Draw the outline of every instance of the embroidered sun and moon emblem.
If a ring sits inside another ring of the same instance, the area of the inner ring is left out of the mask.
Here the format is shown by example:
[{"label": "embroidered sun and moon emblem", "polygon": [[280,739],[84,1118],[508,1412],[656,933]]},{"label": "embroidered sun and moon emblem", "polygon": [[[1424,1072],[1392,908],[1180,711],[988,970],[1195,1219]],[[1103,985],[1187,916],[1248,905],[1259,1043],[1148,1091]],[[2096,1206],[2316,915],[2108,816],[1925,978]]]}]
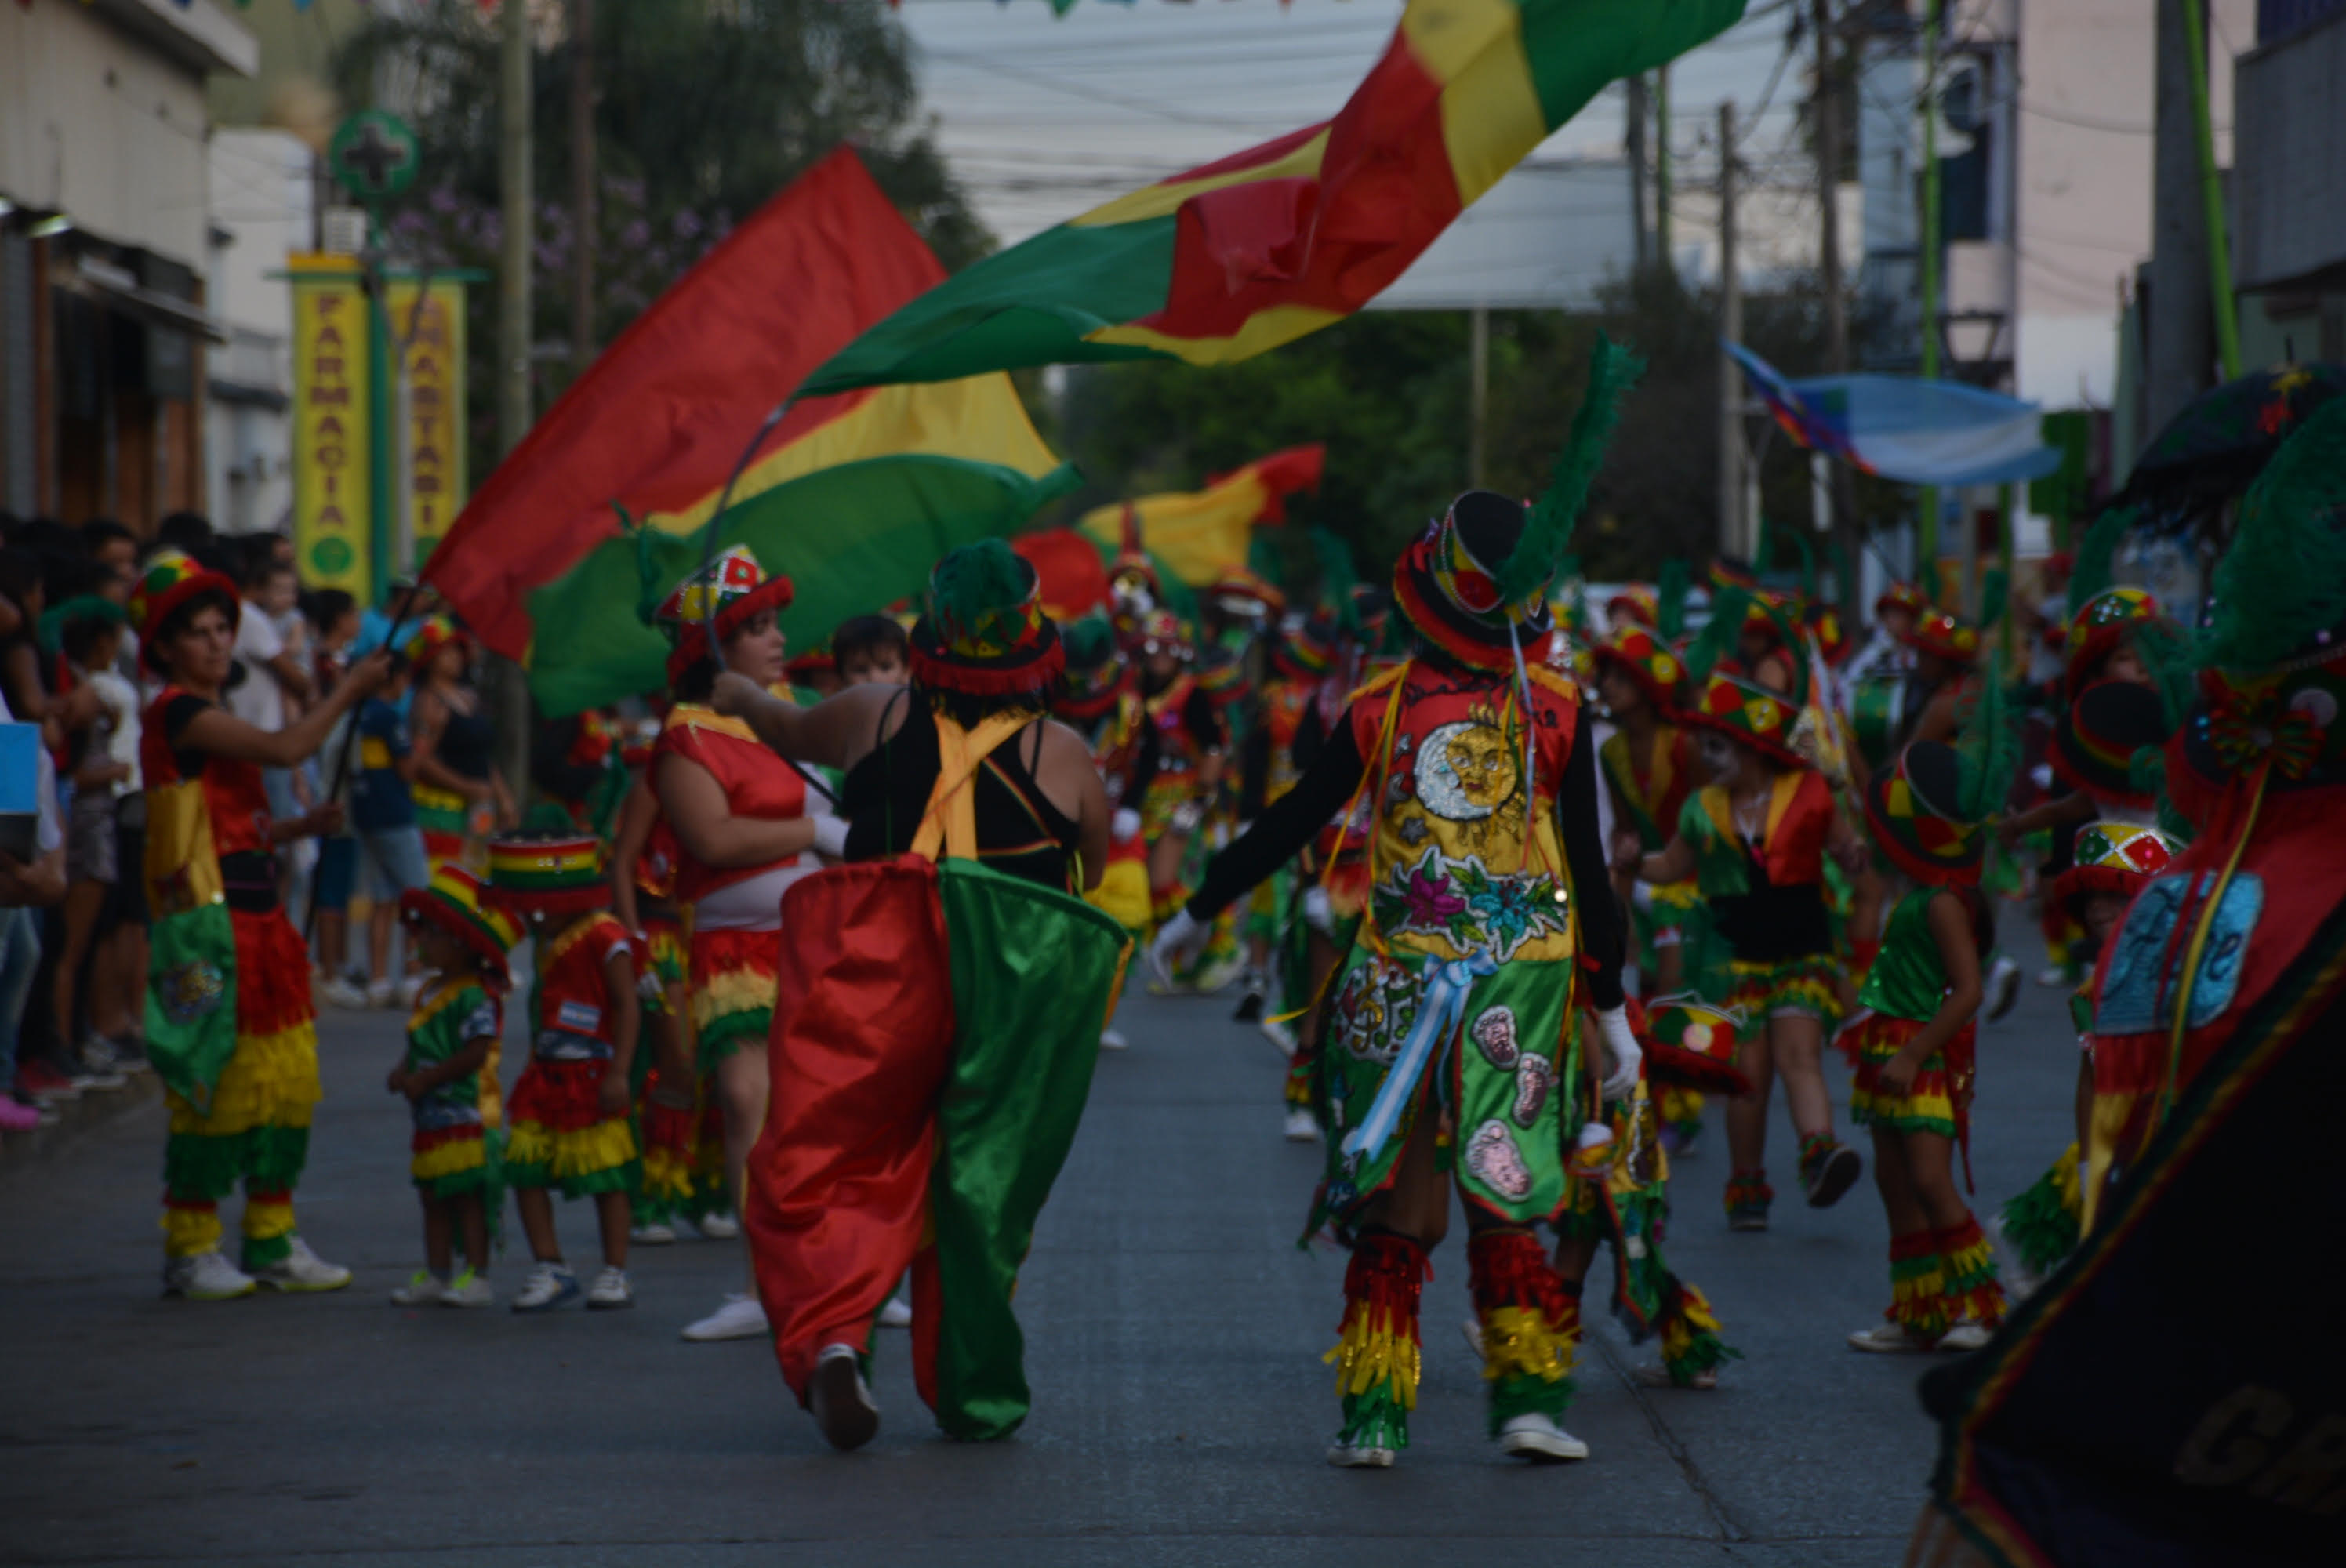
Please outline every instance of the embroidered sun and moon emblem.
[{"label": "embroidered sun and moon emblem", "polygon": [[1501,729],[1471,719],[1443,724],[1428,733],[1415,760],[1414,778],[1417,798],[1432,814],[1452,822],[1474,822],[1492,817],[1515,794],[1520,779],[1520,765]]}]

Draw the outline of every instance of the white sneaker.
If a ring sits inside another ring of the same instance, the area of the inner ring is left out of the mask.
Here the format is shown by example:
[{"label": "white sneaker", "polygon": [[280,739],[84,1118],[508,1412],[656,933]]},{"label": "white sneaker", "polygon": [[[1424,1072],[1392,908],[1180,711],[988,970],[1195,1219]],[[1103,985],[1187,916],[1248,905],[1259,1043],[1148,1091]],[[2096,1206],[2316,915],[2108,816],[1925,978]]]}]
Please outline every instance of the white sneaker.
[{"label": "white sneaker", "polygon": [[1481,1326],[1477,1318],[1471,1316],[1463,1320],[1462,1327],[1463,1336],[1472,1357],[1479,1366],[1485,1359]]},{"label": "white sneaker", "polygon": [[1311,1143],[1318,1141],[1320,1134],[1317,1123],[1310,1110],[1298,1106],[1290,1108],[1285,1115],[1283,1125],[1283,1135],[1288,1142]]},{"label": "white sneaker", "polygon": [[879,1429],[879,1410],[862,1371],[858,1352],[851,1346],[840,1342],[824,1348],[820,1355],[810,1394],[810,1408],[825,1439],[840,1451],[852,1451],[871,1441]]},{"label": "white sneaker", "polygon": [[740,1228],[738,1219],[729,1213],[711,1213],[702,1217],[694,1222],[700,1234],[706,1238],[722,1240],[733,1239],[740,1236]]},{"label": "white sneaker", "polygon": [[2011,1012],[2018,1000],[2023,974],[2021,964],[2007,955],[1998,955],[1992,965],[1984,985],[1985,1003],[1984,1014],[1989,1022],[2000,1020]]},{"label": "white sneaker", "polygon": [[440,1297],[440,1304],[445,1307],[462,1308],[485,1308],[495,1302],[495,1291],[489,1281],[482,1278],[472,1268],[468,1268],[444,1287]]},{"label": "white sneaker", "polygon": [[2035,978],[2035,983],[2038,986],[2047,988],[2066,988],[2069,983],[2068,972],[2061,965],[2052,965],[2039,972]]},{"label": "white sneaker", "polygon": [[1291,1061],[1297,1048],[1297,1041],[1290,1023],[1266,1017],[1258,1025],[1259,1032],[1283,1057]]},{"label": "white sneaker", "polygon": [[601,1269],[586,1290],[586,1304],[588,1310],[612,1310],[631,1308],[635,1305],[627,1275],[623,1268],[607,1265]]},{"label": "white sneaker", "polygon": [[296,1293],[318,1293],[340,1289],[349,1285],[352,1277],[349,1268],[321,1261],[298,1235],[288,1237],[290,1249],[284,1259],[255,1272],[253,1277],[259,1283],[275,1290]]},{"label": "white sneaker", "polygon": [[1107,1051],[1123,1051],[1128,1049],[1128,1041],[1121,1032],[1112,1029],[1107,1029],[1102,1032],[1099,1040],[1099,1048]]},{"label": "white sneaker", "polygon": [[364,1010],[369,1004],[367,993],[343,977],[338,975],[323,981],[317,988],[317,994],[321,1001],[336,1008],[349,1010]]},{"label": "white sneaker", "polygon": [[1395,1463],[1396,1452],[1392,1448],[1378,1446],[1355,1446],[1339,1441],[1329,1447],[1326,1453],[1327,1463],[1341,1468],[1392,1468]]},{"label": "white sneaker", "polygon": [[575,1274],[565,1263],[540,1261],[535,1264],[521,1290],[511,1302],[511,1310],[516,1313],[539,1313],[548,1311],[577,1297],[581,1291]]},{"label": "white sneaker", "polygon": [[393,1305],[402,1307],[420,1307],[440,1304],[449,1288],[449,1285],[426,1269],[419,1269],[406,1284],[391,1292],[390,1300]]},{"label": "white sneaker", "polygon": [[1851,1333],[1847,1338],[1848,1344],[1854,1349],[1872,1353],[1898,1354],[1920,1353],[1929,1349],[1929,1342],[1896,1323],[1883,1322],[1866,1329]]},{"label": "white sneaker", "polygon": [[392,983],[387,979],[371,981],[364,993],[366,1007],[372,1009],[383,1009],[393,1005],[393,989]]},{"label": "white sneaker", "polygon": [[900,1298],[892,1297],[882,1308],[877,1320],[879,1328],[909,1329],[913,1321],[913,1310],[909,1303]]},{"label": "white sneaker", "polygon": [[630,1231],[630,1241],[641,1245],[671,1245],[677,1241],[677,1235],[673,1227],[667,1224],[656,1222],[651,1224],[633,1227]]},{"label": "white sneaker", "polygon": [[1983,1325],[1966,1322],[1955,1325],[1940,1337],[1933,1348],[1939,1351],[1967,1352],[1982,1349],[1989,1343],[1993,1336],[1993,1330]]},{"label": "white sneaker", "polygon": [[1658,1390],[1686,1389],[1698,1390],[1715,1390],[1719,1382],[1717,1368],[1706,1369],[1692,1374],[1686,1383],[1678,1383],[1671,1377],[1667,1366],[1659,1363],[1648,1363],[1633,1367],[1630,1373],[1632,1383],[1642,1388]]},{"label": "white sneaker", "polygon": [[729,1293],[717,1311],[682,1329],[682,1339],[694,1342],[710,1342],[761,1337],[770,1332],[764,1308],[755,1296],[744,1293]]},{"label": "white sneaker", "polygon": [[1586,1459],[1589,1451],[1586,1444],[1562,1429],[1552,1418],[1538,1412],[1514,1417],[1503,1424],[1497,1438],[1502,1452],[1540,1462],[1576,1461]]},{"label": "white sneaker", "polygon": [[259,1282],[231,1264],[217,1250],[199,1255],[168,1259],[165,1273],[165,1293],[195,1301],[217,1301],[235,1298],[253,1294]]}]

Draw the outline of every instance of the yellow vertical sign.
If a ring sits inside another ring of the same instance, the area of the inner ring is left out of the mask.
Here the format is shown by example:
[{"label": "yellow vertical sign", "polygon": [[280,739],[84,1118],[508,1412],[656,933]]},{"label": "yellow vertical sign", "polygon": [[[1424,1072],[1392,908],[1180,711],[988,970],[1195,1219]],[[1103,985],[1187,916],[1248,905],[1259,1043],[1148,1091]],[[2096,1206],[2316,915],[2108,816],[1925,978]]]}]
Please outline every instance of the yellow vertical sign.
[{"label": "yellow vertical sign", "polygon": [[370,464],[370,312],[354,261],[346,257],[304,256],[288,258],[292,283],[294,362],[293,431],[294,482],[293,527],[297,568],[305,585],[346,589],[362,604],[371,602],[372,474]]},{"label": "yellow vertical sign", "polygon": [[394,340],[405,341],[410,475],[406,536],[413,543],[413,559],[393,562],[393,570],[403,573],[418,568],[444,534],[467,498],[465,451],[465,322],[464,285],[452,281],[434,281],[423,290],[420,308],[414,281],[394,281],[389,289],[389,331]]}]

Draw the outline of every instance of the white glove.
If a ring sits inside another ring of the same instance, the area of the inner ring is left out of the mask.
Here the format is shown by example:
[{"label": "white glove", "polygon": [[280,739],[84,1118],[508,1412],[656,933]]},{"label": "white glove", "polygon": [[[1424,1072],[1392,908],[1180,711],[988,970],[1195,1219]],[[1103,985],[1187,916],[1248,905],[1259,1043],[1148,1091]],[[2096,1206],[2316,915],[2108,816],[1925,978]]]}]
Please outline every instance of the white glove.
[{"label": "white glove", "polygon": [[1151,971],[1160,984],[1169,987],[1175,983],[1174,972],[1176,966],[1194,960],[1202,951],[1210,934],[1209,928],[1195,921],[1186,909],[1179,910],[1161,927],[1150,946],[1148,955]]},{"label": "white glove", "polygon": [[1332,939],[1335,933],[1335,920],[1330,897],[1325,887],[1316,885],[1306,891],[1302,902],[1303,917],[1309,927]]},{"label": "white glove", "polygon": [[826,814],[817,813],[811,817],[814,826],[813,850],[820,854],[832,860],[845,859],[849,824],[845,820]]},{"label": "white glove", "polygon": [[1628,1022],[1625,1005],[1609,1010],[1598,1011],[1596,1015],[1613,1067],[1601,1084],[1602,1096],[1608,1101],[1627,1099],[1635,1091],[1643,1054]]},{"label": "white glove", "polygon": [[1141,832],[1142,820],[1138,811],[1127,807],[1119,807],[1114,811],[1111,820],[1111,840],[1117,843],[1128,842]]}]

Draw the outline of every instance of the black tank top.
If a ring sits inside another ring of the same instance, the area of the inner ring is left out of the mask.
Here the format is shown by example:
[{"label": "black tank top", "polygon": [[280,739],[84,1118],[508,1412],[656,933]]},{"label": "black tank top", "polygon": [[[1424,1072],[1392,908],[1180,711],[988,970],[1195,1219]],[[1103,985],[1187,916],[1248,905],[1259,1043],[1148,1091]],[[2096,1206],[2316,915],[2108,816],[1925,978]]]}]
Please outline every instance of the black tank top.
[{"label": "black tank top", "polygon": [[[1078,825],[1052,804],[1033,776],[1042,738],[1038,721],[996,748],[978,769],[974,800],[979,858],[986,865],[1056,890],[1069,890]],[[863,860],[907,851],[920,827],[941,766],[935,717],[925,703],[914,701],[906,712],[903,725],[851,769],[843,781],[839,807],[848,821],[847,859]],[[882,728],[896,705],[892,700],[879,720]]]},{"label": "black tank top", "polygon": [[436,759],[453,772],[466,779],[486,779],[491,771],[495,737],[494,724],[475,699],[475,710],[469,714],[457,711],[453,705],[443,704],[445,716],[442,735],[435,750]]}]

